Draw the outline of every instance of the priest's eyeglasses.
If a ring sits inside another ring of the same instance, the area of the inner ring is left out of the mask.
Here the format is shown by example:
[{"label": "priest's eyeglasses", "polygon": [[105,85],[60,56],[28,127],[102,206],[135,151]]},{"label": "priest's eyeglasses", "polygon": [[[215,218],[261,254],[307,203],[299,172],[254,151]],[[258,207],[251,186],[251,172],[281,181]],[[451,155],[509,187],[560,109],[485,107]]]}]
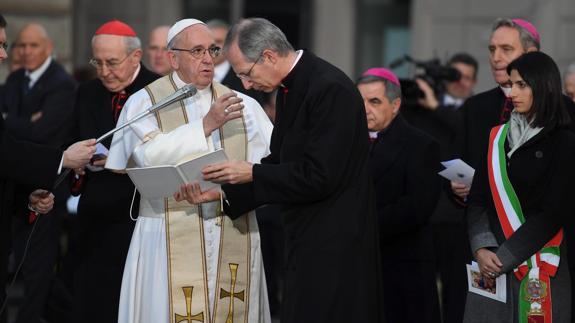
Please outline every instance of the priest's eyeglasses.
[{"label": "priest's eyeglasses", "polygon": [[95,68],[101,70],[105,66],[110,70],[117,70],[122,64],[130,55],[131,53],[121,60],[114,59],[108,60],[103,61],[95,58],[90,59],[89,64]]},{"label": "priest's eyeglasses", "polygon": [[262,52],[255,61],[249,70],[245,73],[237,73],[236,76],[242,80],[243,80],[247,81],[251,79],[251,73],[255,66],[263,56],[263,52]]},{"label": "priest's eyeglasses", "polygon": [[221,47],[213,46],[208,48],[198,47],[190,49],[175,48],[171,48],[171,50],[176,51],[182,51],[190,53],[194,58],[199,59],[205,56],[206,50],[212,58],[215,58],[219,56],[221,51]]}]

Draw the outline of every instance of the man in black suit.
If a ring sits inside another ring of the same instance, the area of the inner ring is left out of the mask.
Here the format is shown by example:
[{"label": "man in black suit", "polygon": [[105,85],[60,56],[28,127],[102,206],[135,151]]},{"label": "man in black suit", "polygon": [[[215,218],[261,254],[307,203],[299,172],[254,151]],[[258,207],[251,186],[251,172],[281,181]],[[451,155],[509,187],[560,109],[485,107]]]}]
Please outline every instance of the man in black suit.
[{"label": "man in black suit", "polygon": [[[506,122],[513,107],[506,94],[509,77],[505,69],[509,63],[523,54],[530,51],[536,51],[540,49],[540,35],[532,24],[522,19],[498,19],[493,26],[488,49],[490,54],[489,61],[492,73],[497,86],[490,90],[470,97],[461,108],[464,123],[462,136],[463,142],[461,147],[463,159],[476,170],[478,164],[485,160],[481,154],[488,142],[489,131],[494,126]],[[470,188],[460,184],[452,183],[453,191],[464,200]]]},{"label": "man in black suit", "polygon": [[[465,265],[470,262],[471,256],[464,216],[464,205],[453,195],[449,180],[442,179],[442,190],[435,210],[430,221],[432,227],[437,273],[438,278],[441,283],[440,295],[442,307],[443,323],[460,323],[463,319],[463,315],[468,287],[466,269]],[[427,133],[439,142],[441,149],[441,161],[460,157],[456,144],[457,138],[461,136],[462,121],[460,108],[467,98],[471,96],[477,79],[478,63],[472,56],[466,53],[457,53],[450,58],[447,65],[459,71],[461,76],[458,81],[445,83],[445,93],[435,93],[431,86],[423,79],[417,77],[416,82],[425,95],[414,107],[404,106],[402,110],[402,115],[411,125]]]},{"label": "man in black suit", "polygon": [[435,207],[440,193],[440,181],[437,173],[440,167],[439,144],[428,135],[408,124],[399,113],[401,104],[401,88],[397,77],[390,71],[384,68],[370,68],[356,82],[364,102],[371,142],[369,161],[371,178],[375,186],[382,268],[385,318],[386,322],[440,322],[439,306],[435,276],[435,269],[431,227],[428,222]]},{"label": "man in black suit", "polygon": [[[21,56],[23,68],[14,72],[8,77],[1,100],[6,129],[14,138],[52,146],[60,149],[69,141],[75,82],[62,66],[52,59],[53,45],[44,27],[34,22],[23,27],[18,35],[18,41],[15,49]],[[16,322],[38,322],[46,306],[54,278],[53,269],[58,260],[60,236],[60,223],[66,216],[66,201],[69,195],[65,186],[61,186],[56,189],[56,207],[34,227],[35,232],[29,246],[27,260],[22,267],[21,274],[24,283],[25,291]],[[36,217],[27,207],[29,193],[35,188],[24,185],[15,185],[14,224],[14,254],[17,261],[21,259]]]},{"label": "man in black suit", "polygon": [[[78,227],[74,261],[78,267],[74,274],[74,317],[82,317],[83,322],[117,322],[121,283],[124,266],[135,222],[131,218],[130,210],[134,199],[133,210],[139,210],[139,196],[135,196],[135,188],[127,174],[120,174],[102,168],[108,153],[103,153],[83,175],[77,177],[73,184],[73,191],[77,194],[82,194],[78,206]],[[130,95],[157,79],[158,75],[148,70],[141,62],[142,57],[141,42],[132,28],[121,21],[114,20],[104,24],[97,29],[92,39],[92,57],[90,64],[95,68],[98,78],[79,85],[75,105],[76,139],[99,137],[114,128],[124,104]],[[104,147],[110,148],[111,137],[102,142]]]},{"label": "man in black suit", "polygon": [[[261,160],[261,164],[231,161],[205,168],[205,178],[214,182],[236,184],[222,186],[228,200],[223,209],[232,219],[263,204],[279,204],[285,232],[285,271],[281,319],[282,323],[329,322],[349,322],[351,318],[358,322],[380,322],[381,297],[376,221],[367,161],[368,149],[366,120],[361,97],[352,81],[337,68],[305,50],[295,51],[281,30],[267,20],[260,18],[249,18],[238,23],[229,31],[224,48],[228,60],[246,88],[269,92],[281,86],[278,94],[276,118],[271,141],[271,154]],[[213,190],[205,192],[190,191],[190,202],[219,198],[219,193]]]},{"label": "man in black suit", "polygon": [[[7,260],[8,258],[11,216],[12,194],[11,186],[9,181],[12,180],[27,184],[31,186],[50,189],[62,167],[73,168],[83,167],[90,159],[95,150],[95,140],[89,140],[77,143],[69,147],[64,153],[59,149],[46,146],[42,146],[27,142],[15,141],[5,130],[4,121],[0,117],[0,239],[0,322],[5,322],[6,297],[5,292]],[[6,21],[0,14],[0,63],[7,58],[6,27]],[[38,201],[49,199],[43,195]],[[32,207],[36,206],[31,196]]]}]

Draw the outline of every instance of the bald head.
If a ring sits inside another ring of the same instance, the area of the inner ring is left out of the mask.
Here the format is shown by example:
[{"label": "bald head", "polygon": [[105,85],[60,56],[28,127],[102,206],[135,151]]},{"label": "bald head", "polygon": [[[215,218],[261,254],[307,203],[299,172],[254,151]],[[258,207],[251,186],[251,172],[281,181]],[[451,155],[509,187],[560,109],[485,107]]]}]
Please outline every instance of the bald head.
[{"label": "bald head", "polygon": [[24,26],[19,32],[17,42],[17,50],[22,58],[22,64],[26,70],[33,71],[39,68],[53,52],[53,45],[51,39],[50,39],[46,30],[42,25],[35,23],[31,23]]},{"label": "bald head", "polygon": [[147,55],[151,70],[159,74],[163,75],[167,74],[172,70],[168,59],[166,47],[167,45],[167,39],[168,33],[170,26],[159,26],[152,30],[149,36],[149,41],[147,49]]}]

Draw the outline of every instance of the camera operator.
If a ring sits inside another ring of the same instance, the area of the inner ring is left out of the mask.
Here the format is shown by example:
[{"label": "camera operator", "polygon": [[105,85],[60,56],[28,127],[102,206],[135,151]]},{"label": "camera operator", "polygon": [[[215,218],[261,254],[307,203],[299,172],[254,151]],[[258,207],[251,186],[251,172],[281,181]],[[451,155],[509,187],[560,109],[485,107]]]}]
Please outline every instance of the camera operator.
[{"label": "camera operator", "polygon": [[432,110],[436,110],[441,106],[448,108],[459,108],[467,98],[471,96],[477,81],[478,64],[477,60],[467,53],[458,53],[451,57],[447,65],[458,70],[461,76],[458,81],[445,82],[445,92],[440,95],[438,99],[430,85],[423,78],[416,78],[416,82],[425,96],[418,101],[421,107]]},{"label": "camera operator", "polygon": [[[452,56],[445,67],[438,64],[432,69],[425,69],[426,74],[414,80],[422,93],[416,95],[413,106],[404,110],[404,116],[411,124],[435,138],[440,144],[442,160],[457,158],[456,137],[461,133],[462,120],[461,113],[458,109],[471,94],[476,83],[478,68],[478,63],[473,57],[465,53],[459,53]],[[433,239],[437,274],[442,286],[440,292],[443,322],[462,322],[467,288],[465,265],[471,258],[464,220],[464,211],[462,206],[457,204],[457,200],[453,198],[449,181],[445,180],[443,189],[435,210],[430,220],[433,232]],[[457,70],[460,74],[453,78],[454,71],[449,71],[448,67]],[[437,73],[440,69],[444,72]]]}]

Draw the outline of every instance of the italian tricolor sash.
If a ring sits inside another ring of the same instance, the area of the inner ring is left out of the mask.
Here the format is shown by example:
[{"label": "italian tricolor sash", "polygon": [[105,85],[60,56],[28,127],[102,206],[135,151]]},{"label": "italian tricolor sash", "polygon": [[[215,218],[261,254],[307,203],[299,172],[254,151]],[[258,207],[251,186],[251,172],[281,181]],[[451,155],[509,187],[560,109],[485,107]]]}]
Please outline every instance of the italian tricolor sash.
[{"label": "italian tricolor sash", "polygon": [[[516,278],[521,281],[519,299],[519,323],[552,323],[551,291],[550,278],[555,276],[560,261],[559,252],[559,246],[563,237],[563,230],[561,229],[543,248],[513,270]],[[526,221],[518,198],[509,179],[507,172],[507,162],[505,152],[505,142],[510,123],[493,127],[490,134],[488,156],[488,168],[489,182],[498,218],[507,240]]]}]

